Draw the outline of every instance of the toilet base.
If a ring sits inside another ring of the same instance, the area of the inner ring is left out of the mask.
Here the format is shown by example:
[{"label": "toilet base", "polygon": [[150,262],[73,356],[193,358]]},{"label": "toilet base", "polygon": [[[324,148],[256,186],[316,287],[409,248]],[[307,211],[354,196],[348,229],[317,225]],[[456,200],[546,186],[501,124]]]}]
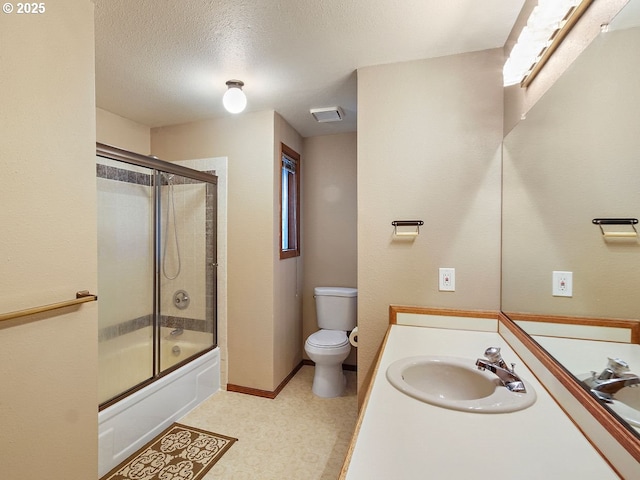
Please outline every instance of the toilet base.
[{"label": "toilet base", "polygon": [[346,387],[346,377],[343,372],[341,364],[327,365],[318,365],[316,362],[312,391],[316,396],[326,398],[332,398],[341,396],[344,392]]}]

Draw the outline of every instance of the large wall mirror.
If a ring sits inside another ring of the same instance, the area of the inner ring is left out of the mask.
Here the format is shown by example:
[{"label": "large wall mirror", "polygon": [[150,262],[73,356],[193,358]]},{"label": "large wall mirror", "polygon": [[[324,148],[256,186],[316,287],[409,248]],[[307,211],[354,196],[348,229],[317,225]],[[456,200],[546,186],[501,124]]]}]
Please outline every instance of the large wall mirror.
[{"label": "large wall mirror", "polygon": [[[593,224],[594,219],[640,219],[640,28],[640,1],[628,3],[611,24],[608,31],[601,33],[506,137],[504,143],[502,310],[575,377],[576,382],[590,385],[587,391],[624,424],[630,435],[640,436],[640,387],[631,375],[640,374],[640,246],[639,227],[630,222],[608,225]],[[616,384],[617,376],[625,379]]]}]

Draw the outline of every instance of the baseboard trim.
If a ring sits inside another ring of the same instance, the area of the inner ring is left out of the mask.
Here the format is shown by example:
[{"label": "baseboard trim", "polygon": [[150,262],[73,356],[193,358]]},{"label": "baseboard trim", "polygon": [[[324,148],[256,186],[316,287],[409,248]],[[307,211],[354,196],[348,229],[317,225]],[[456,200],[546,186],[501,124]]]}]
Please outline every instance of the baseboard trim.
[{"label": "baseboard trim", "polygon": [[235,392],[266,398],[273,399],[277,397],[277,396],[303,365],[305,361],[301,361],[292,371],[278,386],[274,391],[270,391],[257,389],[251,387],[247,387],[239,385],[231,384],[227,384],[227,391]]},{"label": "baseboard trim", "polygon": [[[357,372],[357,365],[354,365],[342,364],[342,369],[348,371],[352,371]],[[303,359],[302,362],[303,365],[311,366],[315,366],[315,362],[309,359]]]}]

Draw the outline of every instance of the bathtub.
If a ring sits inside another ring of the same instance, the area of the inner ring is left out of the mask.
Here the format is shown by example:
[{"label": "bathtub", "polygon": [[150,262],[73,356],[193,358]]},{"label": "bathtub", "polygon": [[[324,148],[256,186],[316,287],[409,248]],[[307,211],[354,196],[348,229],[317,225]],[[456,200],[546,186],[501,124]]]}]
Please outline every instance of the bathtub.
[{"label": "bathtub", "polygon": [[[176,370],[157,379],[156,381],[103,410],[98,413],[99,437],[99,477],[104,475],[160,433],[173,422],[179,419],[220,389],[220,348],[215,348]],[[178,342],[185,354],[185,337]]]}]

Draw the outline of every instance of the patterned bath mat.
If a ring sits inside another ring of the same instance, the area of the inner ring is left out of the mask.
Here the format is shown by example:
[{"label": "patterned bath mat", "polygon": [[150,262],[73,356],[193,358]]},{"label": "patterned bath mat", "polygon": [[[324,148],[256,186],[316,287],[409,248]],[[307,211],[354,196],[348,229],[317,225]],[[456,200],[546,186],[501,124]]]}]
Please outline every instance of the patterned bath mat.
[{"label": "patterned bath mat", "polygon": [[233,444],[237,439],[187,426],[174,423],[157,437],[139,450],[105,476],[100,480],[200,480]]}]

